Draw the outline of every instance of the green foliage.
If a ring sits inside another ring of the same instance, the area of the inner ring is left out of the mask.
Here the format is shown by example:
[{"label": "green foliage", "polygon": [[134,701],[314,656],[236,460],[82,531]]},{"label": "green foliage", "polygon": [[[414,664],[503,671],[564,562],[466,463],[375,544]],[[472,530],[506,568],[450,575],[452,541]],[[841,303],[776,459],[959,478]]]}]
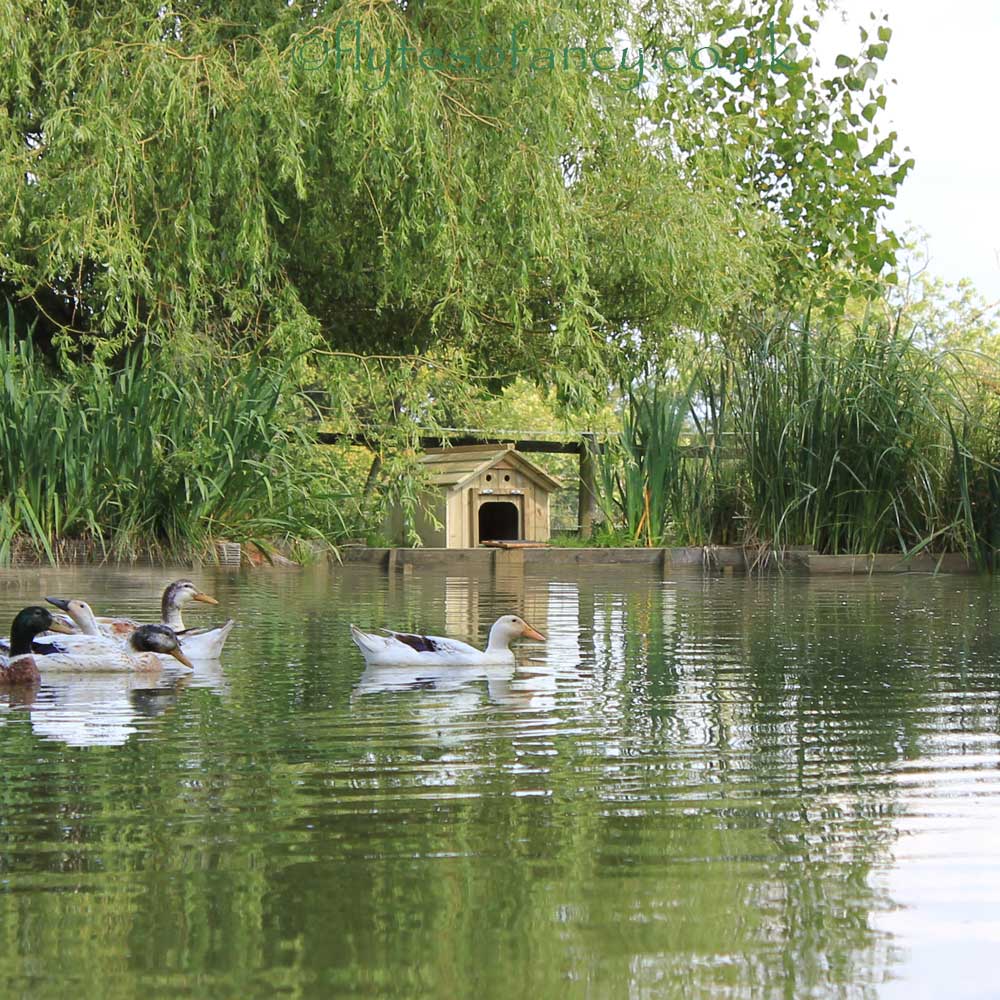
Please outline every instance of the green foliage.
[{"label": "green foliage", "polygon": [[625,544],[662,545],[728,544],[733,540],[738,470],[724,452],[721,429],[724,425],[724,413],[716,409],[719,399],[705,394],[711,388],[702,370],[684,387],[668,377],[645,375],[628,391],[622,415],[622,432],[606,439],[598,464],[607,531],[614,532],[614,525],[620,525]]},{"label": "green foliage", "polygon": [[[789,0],[768,0],[747,7],[723,0],[705,3],[695,15],[679,21],[674,4],[654,4],[663,21],[675,28],[659,36],[672,39],[686,29],[687,46],[712,43],[721,54],[721,63],[741,71],[667,75],[655,98],[659,128],[689,154],[685,165],[694,173],[722,168],[733,180],[747,206],[760,205],[781,224],[769,232],[778,294],[792,303],[807,289],[823,289],[834,313],[847,296],[872,287],[875,277],[893,267],[898,238],[878,225],[880,213],[892,204],[898,189],[915,162],[897,152],[897,134],[880,127],[887,103],[881,66],[887,55],[891,28],[882,21],[860,29],[860,48],[856,54],[839,53],[832,68],[819,66],[810,47],[828,5],[824,0],[794,6]],[[693,130],[689,124],[704,116],[704,126]]]},{"label": "green foliage", "polygon": [[265,548],[269,541],[284,536],[325,539],[343,530],[334,483],[303,464],[301,450],[308,441],[302,433],[285,430],[286,371],[272,364],[213,363],[190,372],[168,373],[152,351],[136,351],[117,372],[100,363],[76,370],[70,383],[53,375],[28,339],[17,339],[11,313],[8,332],[0,344],[0,562],[9,562],[14,544],[21,538],[52,559],[59,541],[82,537],[109,556],[130,558],[141,552],[206,553],[216,537],[255,542]]},{"label": "green foliage", "polygon": [[766,550],[802,545],[829,554],[962,550],[993,564],[1000,541],[1000,423],[996,379],[986,380],[955,355],[920,348],[912,335],[873,317],[849,327],[784,320],[742,327],[695,369],[695,377],[682,392],[671,382],[646,377],[626,401],[621,437],[610,441],[603,458],[604,503],[611,528],[623,531],[632,544],[705,544],[736,541]]},{"label": "green foliage", "polygon": [[733,382],[733,425],[746,470],[748,531],[751,537],[774,546],[807,545],[830,554],[912,550],[935,537],[940,545],[965,545],[957,508],[947,506],[948,419],[965,408],[957,387],[935,357],[917,348],[911,339],[874,322],[844,332],[831,326],[780,325],[763,329],[736,348]]},{"label": "green foliage", "polygon": [[[206,379],[242,381],[256,360],[294,354],[297,384],[313,380],[329,393],[328,427],[370,435],[377,458],[301,447],[277,480],[297,484],[281,507],[296,517],[313,490],[318,510],[331,466],[353,482],[340,514],[353,532],[377,525],[389,501],[415,504],[417,440],[522,377],[544,387],[565,413],[597,414],[611,384],[627,384],[648,359],[667,365],[692,329],[715,335],[752,303],[797,300],[817,289],[834,310],[892,261],[895,241],[876,224],[909,169],[879,125],[886,103],[878,78],[889,33],[886,25],[825,75],[808,54],[818,0],[794,17],[789,0],[768,0],[750,12],[732,0],[509,3],[473,11],[454,0],[417,3],[263,4],[255,0],[150,8],[133,0],[112,8],[57,0],[44,7],[20,0],[0,7],[0,38],[7,60],[0,90],[0,291],[16,302],[20,322],[35,325],[38,347],[73,381],[46,383],[46,392],[84,393],[113,422],[118,401],[85,366],[107,372],[140,343],[159,367],[201,367]],[[762,66],[728,73],[656,75],[638,92],[611,73],[400,69],[381,87],[370,72],[336,64],[337,35],[376,51],[504,47],[522,21],[524,47],[644,48],[649,64],[669,44],[713,43],[728,60],[743,48],[765,54]],[[683,461],[684,486],[668,488],[665,470],[645,469],[635,483],[658,482],[669,527],[646,524],[646,539],[726,533],[738,479],[713,448],[699,466]],[[193,485],[173,466],[165,471],[183,524],[228,518],[213,487]],[[38,481],[34,500],[8,499],[5,532],[29,525],[49,487]],[[263,444],[237,434],[228,462],[246,473]],[[142,525],[163,539],[180,540],[185,532],[163,513]],[[39,539],[54,525],[84,522],[89,506],[39,522]],[[92,516],[105,532],[139,507],[118,501],[119,512]],[[636,412],[635,434],[671,433]],[[130,492],[156,493],[139,477]],[[772,24],[778,65],[770,59]]]},{"label": "green foliage", "polygon": [[204,335],[225,344],[249,335],[286,350],[323,340],[337,349],[404,354],[460,345],[482,374],[541,373],[569,399],[593,389],[580,371],[600,374],[625,324],[650,326],[650,334],[728,308],[768,272],[756,210],[737,209],[724,172],[706,166],[693,176],[636,128],[645,112],[634,91],[591,72],[399,72],[385,88],[333,58],[303,65],[303,43],[334,48],[340,26],[357,24],[364,47],[383,53],[407,40],[416,50],[506,45],[516,24],[527,21],[524,45],[613,44],[632,7],[627,4],[516,3],[475,14],[456,2],[413,4],[226,5],[227,13],[123,3],[110,10],[62,1],[40,13],[24,0],[0,11],[0,37],[9,65],[1,81],[0,282],[40,318],[47,336],[108,355],[141,333],[183,352]]},{"label": "green foliage", "polygon": [[1000,553],[1000,396],[996,379],[983,385],[958,426],[950,422],[951,464],[947,480],[951,491],[951,503],[960,512],[962,533],[974,541],[973,553],[990,569],[996,570]]},{"label": "green foliage", "polygon": [[[730,0],[677,4],[518,2],[475,12],[454,0],[423,4],[223,4],[218,14],[197,4],[151,10],[133,0],[108,9],[61,0],[44,8],[19,0],[0,9],[0,39],[8,64],[0,86],[0,282],[47,338],[106,357],[141,334],[177,354],[251,337],[273,349],[296,350],[320,342],[339,350],[401,354],[458,348],[478,375],[524,375],[554,386],[565,400],[585,402],[623,358],[660,350],[683,326],[709,327],[753,296],[771,296],[776,279],[792,289],[837,261],[875,272],[891,258],[891,239],[876,236],[875,214],[889,203],[905,172],[890,136],[875,139],[884,99],[875,82],[885,43],[875,42],[830,79],[820,80],[808,56],[808,15],[795,22],[785,1],[771,0],[752,16]],[[795,36],[794,70],[766,66],[755,72],[668,75],[640,93],[610,73],[394,70],[386,86],[334,56],[338,36],[381,55],[406,41],[413,51],[503,48],[521,23],[523,46],[620,50],[625,37],[652,62],[665,40],[712,39],[729,56],[745,43],[755,50]]]}]

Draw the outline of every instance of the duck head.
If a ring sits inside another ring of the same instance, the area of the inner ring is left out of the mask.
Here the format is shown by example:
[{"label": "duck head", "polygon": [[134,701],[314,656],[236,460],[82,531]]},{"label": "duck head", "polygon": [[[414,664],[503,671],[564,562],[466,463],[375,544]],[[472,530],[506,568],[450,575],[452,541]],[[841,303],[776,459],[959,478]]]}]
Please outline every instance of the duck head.
[{"label": "duck head", "polygon": [[134,631],[129,638],[128,643],[132,650],[139,653],[148,652],[171,656],[190,669],[193,669],[193,664],[183,653],[176,635],[169,626],[152,624],[141,626]]},{"label": "duck head", "polygon": [[86,635],[97,636],[101,635],[96,619],[90,606],[84,601],[73,599],[62,599],[50,597],[46,597],[47,602],[67,613],[82,633]]},{"label": "duck head", "polygon": [[52,631],[70,634],[73,630],[67,625],[53,617],[45,607],[33,606],[24,609],[17,614],[11,626],[10,649],[10,660],[0,675],[0,680],[6,684],[29,684],[38,683],[40,676],[32,652],[32,641],[38,635],[47,631]]},{"label": "duck head", "polygon": [[499,650],[508,649],[511,642],[519,638],[525,638],[540,641],[545,641],[545,637],[522,619],[515,615],[506,615],[497,620],[490,630],[488,648],[490,650]]},{"label": "duck head", "polygon": [[182,630],[184,627],[181,615],[181,607],[191,601],[195,601],[212,605],[217,605],[219,601],[199,590],[192,581],[185,579],[175,581],[167,586],[164,591],[161,604],[161,621],[175,629]]}]

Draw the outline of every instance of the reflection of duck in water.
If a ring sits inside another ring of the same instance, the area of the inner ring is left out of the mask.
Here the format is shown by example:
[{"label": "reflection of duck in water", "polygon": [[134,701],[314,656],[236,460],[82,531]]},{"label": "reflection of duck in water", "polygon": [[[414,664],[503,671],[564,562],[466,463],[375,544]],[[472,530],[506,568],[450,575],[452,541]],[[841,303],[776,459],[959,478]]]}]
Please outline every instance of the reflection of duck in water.
[{"label": "reflection of duck in water", "polygon": [[459,666],[514,665],[514,656],[509,647],[511,642],[519,638],[527,638],[545,642],[545,637],[517,616],[507,615],[500,618],[491,628],[487,648],[483,652],[464,642],[444,637],[419,635],[397,632],[386,629],[387,636],[365,633],[351,625],[352,638],[361,651],[368,665],[410,665],[426,667],[454,667]]},{"label": "reflection of duck in water", "polygon": [[141,729],[143,721],[158,717],[174,707],[192,675],[188,673],[153,675],[139,673],[61,674],[57,679],[47,678],[30,706],[31,728],[37,736],[72,746],[120,746]]},{"label": "reflection of duck in water", "polygon": [[439,665],[375,664],[368,663],[354,689],[354,695],[364,695],[392,691],[414,691],[427,690],[446,691],[459,689],[471,683],[489,678],[490,674],[498,671],[509,676],[513,676],[514,666],[489,668],[473,665],[443,667]]},{"label": "reflection of duck in water", "polygon": [[[430,667],[403,665],[369,665],[358,679],[351,698],[387,693],[446,693],[455,697],[472,693],[471,685],[485,681],[488,701],[508,709],[550,709],[554,703],[555,679],[551,673],[529,670],[519,675],[513,665]],[[451,714],[470,711],[483,700],[480,692],[471,698],[460,697],[458,702],[449,699]]]}]

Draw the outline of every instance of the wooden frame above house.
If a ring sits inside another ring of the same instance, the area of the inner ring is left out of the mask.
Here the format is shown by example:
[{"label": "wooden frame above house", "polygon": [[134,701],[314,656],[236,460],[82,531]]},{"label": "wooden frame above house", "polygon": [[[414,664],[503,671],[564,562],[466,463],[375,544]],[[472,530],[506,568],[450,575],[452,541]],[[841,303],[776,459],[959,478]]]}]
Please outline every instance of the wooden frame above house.
[{"label": "wooden frame above house", "polygon": [[[520,541],[547,542],[550,537],[549,495],[561,487],[561,483],[515,450],[513,445],[488,444],[429,449],[420,461],[428,473],[430,495],[421,496],[421,505],[432,511],[439,527],[421,510],[414,526],[423,544],[430,547],[471,548],[488,541]],[[406,544],[401,513],[397,508],[387,525],[394,544]]]}]

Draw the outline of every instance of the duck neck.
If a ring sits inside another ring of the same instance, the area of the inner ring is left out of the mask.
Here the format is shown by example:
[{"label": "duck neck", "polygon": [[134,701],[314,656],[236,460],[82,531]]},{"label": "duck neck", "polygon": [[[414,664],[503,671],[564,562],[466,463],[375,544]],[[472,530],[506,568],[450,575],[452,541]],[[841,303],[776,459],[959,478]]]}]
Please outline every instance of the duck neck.
[{"label": "duck neck", "polygon": [[182,618],[180,605],[172,588],[169,588],[164,592],[161,604],[161,623],[166,625],[175,631],[183,631],[185,627]]},{"label": "duck neck", "polygon": [[486,652],[494,654],[505,653],[510,653],[509,645],[512,637],[507,629],[503,628],[500,622],[496,622],[490,630]]},{"label": "duck neck", "polygon": [[100,630],[92,611],[88,608],[78,610],[76,614],[71,615],[75,623],[80,629],[82,634],[90,636],[101,636]]},{"label": "duck neck", "polygon": [[32,652],[32,642],[34,638],[34,634],[20,630],[12,631],[10,639],[10,660],[20,656],[30,655]]}]

